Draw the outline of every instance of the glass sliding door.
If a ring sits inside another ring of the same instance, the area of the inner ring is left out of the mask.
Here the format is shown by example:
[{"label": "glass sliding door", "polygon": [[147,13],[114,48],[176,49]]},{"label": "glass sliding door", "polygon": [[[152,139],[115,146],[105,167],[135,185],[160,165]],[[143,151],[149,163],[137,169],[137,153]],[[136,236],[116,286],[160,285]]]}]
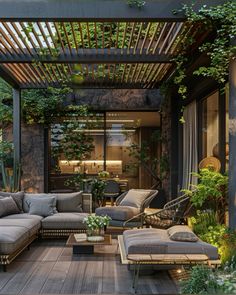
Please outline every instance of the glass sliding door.
[{"label": "glass sliding door", "polygon": [[202,119],[201,126],[202,126],[201,130],[202,146],[202,154],[201,158],[212,156],[217,154],[217,149],[219,145],[219,92],[217,91],[203,100],[202,103],[202,116],[201,114]]},{"label": "glass sliding door", "polygon": [[[153,140],[155,133],[160,129],[160,114],[157,112],[147,112],[99,112],[89,116],[81,117],[75,116],[67,117],[51,125],[49,137],[50,144],[49,191],[62,190],[73,190],[73,187],[66,185],[68,179],[72,178],[76,175],[80,175],[84,178],[96,177],[98,173],[105,170],[109,173],[109,178],[117,180],[124,190],[130,188],[148,188],[152,187],[154,180],[153,175],[157,173],[157,159],[160,155],[160,145],[158,141]],[[144,157],[144,162],[140,160]],[[84,150],[81,156],[81,150]],[[153,173],[150,174],[151,169]]]},{"label": "glass sliding door", "polygon": [[[127,182],[129,188],[150,188],[152,185],[152,176],[148,174],[144,167],[150,163],[140,163],[141,153],[146,153],[146,157],[155,158],[158,156],[158,146],[157,142],[152,142],[151,138],[154,131],[159,129],[160,125],[160,118],[159,113],[155,112],[108,112],[106,115],[106,169],[111,175],[122,179]],[[144,151],[144,147],[140,150],[141,145],[148,144],[148,148]]]}]

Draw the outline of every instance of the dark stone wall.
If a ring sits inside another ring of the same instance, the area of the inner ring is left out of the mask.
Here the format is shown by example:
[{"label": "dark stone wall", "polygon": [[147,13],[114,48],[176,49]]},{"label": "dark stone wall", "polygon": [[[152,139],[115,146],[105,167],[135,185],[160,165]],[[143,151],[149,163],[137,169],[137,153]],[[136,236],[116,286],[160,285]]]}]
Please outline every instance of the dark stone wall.
[{"label": "dark stone wall", "polygon": [[44,127],[41,125],[28,125],[22,124],[21,137],[22,171],[22,178],[21,185],[22,189],[28,192],[44,192]]},{"label": "dark stone wall", "polygon": [[153,90],[137,89],[80,89],[75,91],[75,93],[69,98],[67,102],[68,104],[72,103],[76,105],[81,105],[85,104],[90,106],[94,109],[99,110],[151,110],[160,108],[161,100],[161,96],[158,90],[154,89]]},{"label": "dark stone wall", "polygon": [[[83,105],[84,104],[91,106],[94,110],[124,110],[128,111],[137,110],[155,110],[159,109],[161,101],[161,96],[157,90],[129,89],[79,89],[65,102],[69,104]],[[30,192],[43,192],[44,190],[44,127],[40,125],[26,125],[22,122],[21,131],[22,175],[22,180],[21,185],[23,190]],[[8,135],[12,136],[12,130],[9,130]]]},{"label": "dark stone wall", "polygon": [[[167,96],[165,99],[164,103],[162,105],[162,137],[165,138],[165,142],[162,145],[162,154],[164,155],[168,155],[169,164],[170,164],[171,144],[171,123],[172,119],[171,112],[171,97]],[[165,192],[167,200],[171,200],[171,180],[170,169],[168,169],[166,176],[162,183],[162,186]]]}]

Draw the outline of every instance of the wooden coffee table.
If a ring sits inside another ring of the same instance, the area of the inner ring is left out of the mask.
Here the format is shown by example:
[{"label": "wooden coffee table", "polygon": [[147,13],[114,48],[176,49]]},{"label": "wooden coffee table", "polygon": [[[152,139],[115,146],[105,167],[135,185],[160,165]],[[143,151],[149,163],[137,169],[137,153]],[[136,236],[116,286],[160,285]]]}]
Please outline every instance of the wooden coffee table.
[{"label": "wooden coffee table", "polygon": [[112,239],[111,235],[106,234],[104,237],[105,238],[104,241],[94,242],[85,241],[81,241],[77,242],[74,236],[74,234],[70,234],[70,235],[66,243],[66,246],[69,247],[73,247],[73,254],[93,254],[94,252],[94,246],[99,245],[111,245],[112,243]]}]

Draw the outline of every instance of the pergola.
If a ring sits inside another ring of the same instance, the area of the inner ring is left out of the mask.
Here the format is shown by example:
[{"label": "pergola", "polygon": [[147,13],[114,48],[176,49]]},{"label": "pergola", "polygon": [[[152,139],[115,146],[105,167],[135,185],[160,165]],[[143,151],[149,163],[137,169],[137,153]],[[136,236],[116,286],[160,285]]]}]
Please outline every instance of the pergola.
[{"label": "pergola", "polygon": [[[181,9],[183,3],[191,4],[190,0],[181,1],[171,0],[147,0],[147,4],[141,9],[127,6],[126,0],[0,0],[0,76],[14,88],[13,103],[14,113],[13,132],[16,160],[20,163],[20,142],[21,138],[20,123],[20,102],[22,89],[45,88],[49,86],[60,87],[62,81],[66,81],[76,88],[136,88],[147,89],[158,88],[162,82],[169,78],[175,69],[173,59],[185,46],[185,41],[189,35],[199,41],[188,48],[189,54],[208,36],[209,32],[201,30],[201,25],[188,23],[182,13],[172,13]],[[236,228],[236,158],[235,154],[236,146],[236,130],[230,133],[230,163],[229,167],[230,177],[230,225]],[[236,122],[236,71],[235,60],[232,60],[230,74],[230,122]],[[196,10],[204,4],[215,5],[223,3],[223,0],[198,0],[195,6]]]}]

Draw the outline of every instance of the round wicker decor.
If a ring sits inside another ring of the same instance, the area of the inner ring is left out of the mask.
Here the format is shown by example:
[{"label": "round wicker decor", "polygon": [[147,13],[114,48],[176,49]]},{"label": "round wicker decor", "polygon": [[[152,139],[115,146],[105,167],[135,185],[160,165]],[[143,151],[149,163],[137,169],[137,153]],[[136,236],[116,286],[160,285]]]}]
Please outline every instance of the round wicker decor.
[{"label": "round wicker decor", "polygon": [[204,159],[200,161],[199,165],[199,169],[201,169],[208,168],[213,170],[214,171],[219,172],[221,168],[221,164],[219,160],[215,157],[208,157],[204,158]]}]

